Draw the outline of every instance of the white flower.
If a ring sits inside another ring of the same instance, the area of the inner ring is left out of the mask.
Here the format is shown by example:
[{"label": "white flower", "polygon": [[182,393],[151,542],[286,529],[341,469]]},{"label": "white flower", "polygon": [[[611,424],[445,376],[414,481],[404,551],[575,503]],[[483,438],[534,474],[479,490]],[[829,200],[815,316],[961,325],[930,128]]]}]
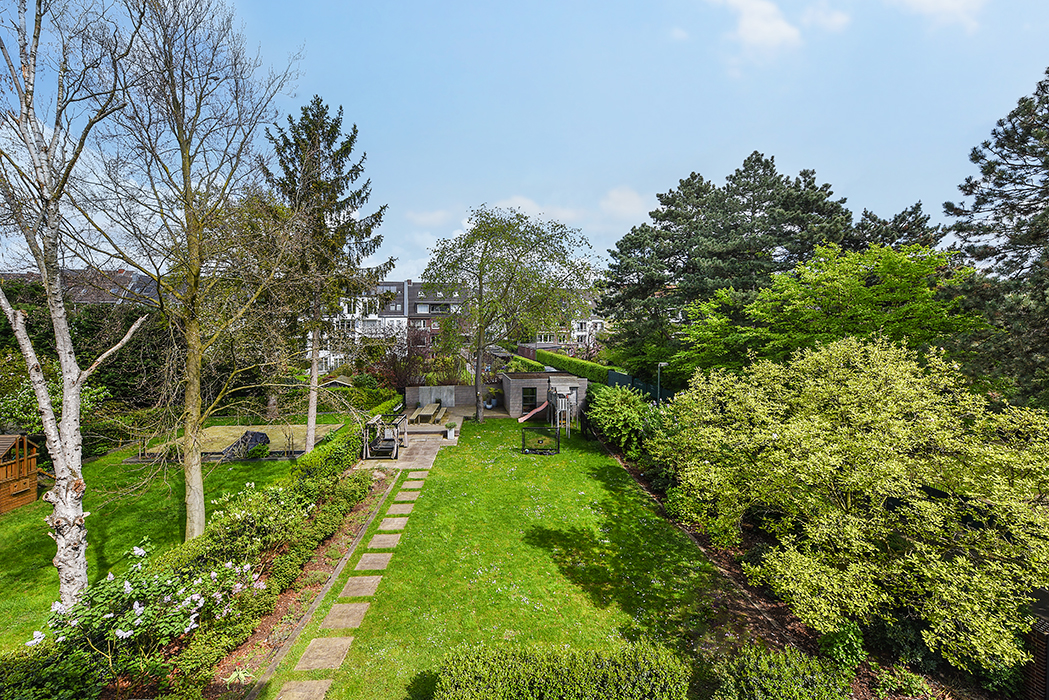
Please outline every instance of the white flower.
[{"label": "white flower", "polygon": [[34,631],[33,635],[33,639],[25,643],[26,646],[34,646],[44,640],[45,636],[43,632],[38,631]]},{"label": "white flower", "polygon": [[115,629],[114,632],[117,638],[122,639],[126,639],[133,635],[133,631],[126,631],[119,629]]},{"label": "white flower", "polygon": [[114,580],[114,576],[112,572],[109,572],[106,578],[107,581],[111,581]]},{"label": "white flower", "polygon": [[133,609],[136,615],[137,616],[141,616],[145,608],[137,601],[133,601]]},{"label": "white flower", "polygon": [[135,545],[132,550],[132,555],[139,557],[143,557],[147,554],[145,550]]},{"label": "white flower", "polygon": [[123,587],[125,594],[130,594],[133,590],[132,586],[129,581],[125,580],[123,583]]},{"label": "white flower", "polygon": [[67,612],[67,608],[59,601],[52,602],[51,611],[54,612],[63,613]]}]

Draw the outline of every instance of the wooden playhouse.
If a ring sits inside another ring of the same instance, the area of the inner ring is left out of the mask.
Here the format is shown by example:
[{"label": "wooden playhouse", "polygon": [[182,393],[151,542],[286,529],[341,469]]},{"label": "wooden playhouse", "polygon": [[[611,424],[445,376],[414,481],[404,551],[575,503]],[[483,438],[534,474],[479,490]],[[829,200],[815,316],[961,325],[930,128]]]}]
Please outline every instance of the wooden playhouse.
[{"label": "wooden playhouse", "polygon": [[37,500],[37,445],[30,441],[23,435],[0,435],[0,513],[5,513]]}]

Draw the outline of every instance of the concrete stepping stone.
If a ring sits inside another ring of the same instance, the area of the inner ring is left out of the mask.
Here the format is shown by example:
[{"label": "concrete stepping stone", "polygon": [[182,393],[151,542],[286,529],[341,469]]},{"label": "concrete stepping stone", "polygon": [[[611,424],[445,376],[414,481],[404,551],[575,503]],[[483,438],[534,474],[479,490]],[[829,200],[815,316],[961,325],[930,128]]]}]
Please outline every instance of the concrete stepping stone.
[{"label": "concrete stepping stone", "polygon": [[303,681],[291,681],[284,684],[281,689],[276,700],[323,700],[330,686],[333,682],[332,678],[327,680]]},{"label": "concrete stepping stone", "polygon": [[394,501],[415,501],[419,496],[421,492],[419,491],[400,491],[394,496]]},{"label": "concrete stepping stone", "polygon": [[374,596],[382,579],[382,575],[372,575],[370,576],[357,576],[349,578],[340,595],[342,597],[363,597]]},{"label": "concrete stepping stone", "polygon": [[364,553],[356,566],[356,570],[382,570],[386,569],[393,555],[392,553]]},{"label": "concrete stepping stone", "polygon": [[399,543],[401,535],[399,534],[375,534],[367,547],[370,549],[386,549],[396,547]]},{"label": "concrete stepping stone", "polygon": [[296,666],[294,670],[336,669],[340,667],[353,641],[353,637],[322,637],[312,639]]},{"label": "concrete stepping stone", "polygon": [[421,480],[411,480],[407,481],[404,481],[401,486],[402,489],[420,489],[424,486],[425,482]]},{"label": "concrete stepping stone", "polygon": [[429,470],[423,470],[421,471],[411,471],[408,475],[408,479],[423,479],[428,478]]},{"label": "concrete stepping stone", "polygon": [[411,513],[414,507],[414,503],[395,503],[388,508],[387,515],[407,515]]},{"label": "concrete stepping stone", "polygon": [[383,520],[378,529],[387,531],[394,530],[401,530],[406,526],[408,519],[407,517],[385,517]]},{"label": "concrete stepping stone", "polygon": [[347,604],[334,604],[330,611],[321,624],[321,629],[339,629],[358,628],[360,625],[370,605],[369,603],[351,603]]}]

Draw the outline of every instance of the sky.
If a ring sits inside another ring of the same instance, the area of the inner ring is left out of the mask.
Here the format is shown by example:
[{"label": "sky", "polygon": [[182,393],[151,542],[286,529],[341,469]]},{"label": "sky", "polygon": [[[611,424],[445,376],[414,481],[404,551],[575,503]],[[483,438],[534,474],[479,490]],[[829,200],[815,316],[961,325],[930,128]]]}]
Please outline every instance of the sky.
[{"label": "sky", "polygon": [[1049,59],[1049,3],[1041,0],[601,0],[461,1],[241,0],[234,5],[248,42],[269,65],[281,66],[301,50],[295,92],[279,99],[281,114],[295,113],[315,95],[344,110],[345,128],[356,123],[373,192],[366,213],[387,204],[378,259],[397,258],[391,279],[419,279],[434,241],[461,232],[470,209],[483,204],[513,207],[581,229],[599,263],[631,227],[646,222],[659,193],[670,191],[693,171],[721,184],[753,150],[774,157],[781,173],[792,175],[811,168],[858,217],[865,208],[887,218],[920,200],[934,221],[944,221],[942,202],[961,198],[956,186],[975,171],[968,154],[1045,74]]}]

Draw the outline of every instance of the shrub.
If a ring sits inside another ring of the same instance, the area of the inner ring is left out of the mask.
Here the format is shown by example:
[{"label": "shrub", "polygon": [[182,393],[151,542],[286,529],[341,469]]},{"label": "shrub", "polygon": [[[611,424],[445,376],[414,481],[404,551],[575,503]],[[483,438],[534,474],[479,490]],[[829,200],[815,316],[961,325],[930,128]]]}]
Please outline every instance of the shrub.
[{"label": "shrub", "polygon": [[719,665],[716,670],[721,684],[711,700],[843,700],[849,696],[849,690],[845,675],[831,663],[809,656],[795,649],[787,648],[782,651],[770,651],[754,646],[745,646],[737,654]]},{"label": "shrub", "polygon": [[867,657],[863,644],[863,638],[857,623],[850,621],[835,631],[823,634],[819,641],[820,652],[834,662],[840,669],[855,669]]},{"label": "shrub", "polygon": [[609,367],[596,363],[544,350],[536,349],[536,359],[540,362],[566,372],[586,378],[590,381],[603,385],[607,385]]},{"label": "shrub", "polygon": [[652,426],[652,420],[658,410],[652,406],[638,390],[623,386],[608,387],[595,385],[588,393],[586,415],[589,420],[606,438],[633,458],[637,458],[645,436]]},{"label": "shrub", "polygon": [[270,451],[270,447],[269,443],[263,443],[255,446],[248,451],[246,455],[246,459],[261,459],[267,457]]},{"label": "shrub", "polygon": [[669,651],[649,645],[634,645],[612,652],[524,649],[480,647],[448,655],[439,671],[433,700],[684,700],[690,679],[689,669]]},{"label": "shrub", "polygon": [[508,373],[525,372],[540,372],[545,371],[545,366],[541,363],[521,356],[515,355],[506,366],[503,371]]},{"label": "shrub", "polygon": [[95,660],[90,653],[80,649],[70,649],[53,641],[44,641],[37,646],[0,655],[0,697],[4,700],[93,700],[98,697],[110,679],[107,668]]},{"label": "shrub", "polygon": [[883,669],[878,675],[877,680],[876,695],[880,700],[884,700],[892,695],[901,695],[912,698],[934,698],[933,692],[922,677],[910,671],[905,667],[898,664],[889,669]]},{"label": "shrub", "polygon": [[400,395],[396,395],[391,398],[373,407],[369,412],[372,416],[390,413],[393,413],[399,406],[403,406],[403,400]]}]

